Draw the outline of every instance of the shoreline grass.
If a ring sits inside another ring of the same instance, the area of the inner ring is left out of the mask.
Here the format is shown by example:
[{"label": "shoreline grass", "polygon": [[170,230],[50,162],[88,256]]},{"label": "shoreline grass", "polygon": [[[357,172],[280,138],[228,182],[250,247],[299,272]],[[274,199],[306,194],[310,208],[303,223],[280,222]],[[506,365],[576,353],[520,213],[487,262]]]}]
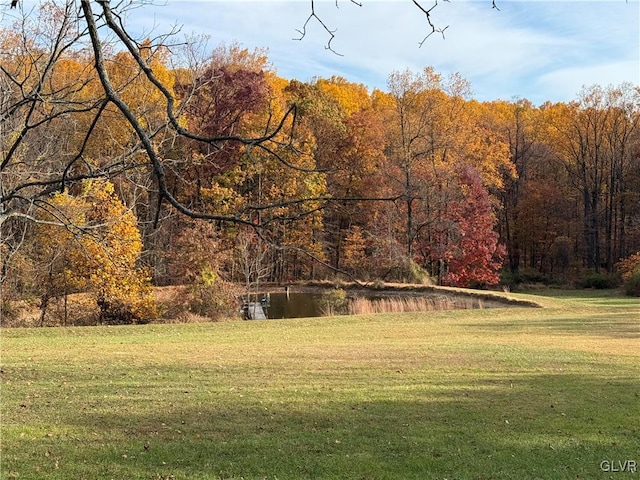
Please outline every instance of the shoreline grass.
[{"label": "shoreline grass", "polygon": [[[600,467],[602,460],[640,462],[640,350],[640,303],[609,296],[567,297],[519,295],[546,306],[538,309],[515,308],[388,314],[250,322],[2,330],[2,401],[0,478],[47,479],[326,479],[573,479],[610,478]],[[639,473],[618,472],[615,479],[636,478]]]},{"label": "shoreline grass", "polygon": [[485,300],[481,298],[474,299],[470,297],[456,298],[449,296],[391,296],[389,297],[374,298],[356,297],[350,300],[348,306],[348,315],[365,315],[387,313],[424,312],[459,309],[485,309]]}]

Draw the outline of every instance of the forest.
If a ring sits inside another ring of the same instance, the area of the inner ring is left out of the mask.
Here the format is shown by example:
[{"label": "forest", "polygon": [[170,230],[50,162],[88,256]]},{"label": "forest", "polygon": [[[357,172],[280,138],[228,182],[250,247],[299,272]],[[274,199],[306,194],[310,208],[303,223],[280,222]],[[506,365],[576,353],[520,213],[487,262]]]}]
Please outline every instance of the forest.
[{"label": "forest", "polygon": [[[89,293],[103,323],[136,323],[157,317],[153,286],[189,286],[189,300],[213,316],[229,306],[236,285],[250,285],[258,281],[279,284],[336,278],[361,282],[408,282],[479,288],[537,283],[602,288],[625,284],[628,294],[640,295],[640,86],[631,84],[585,85],[572,102],[535,105],[525,99],[479,102],[473,98],[471,84],[460,74],[444,75],[431,68],[390,72],[386,90],[372,89],[340,77],[316,78],[309,82],[281,78],[270,64],[267,52],[230,44],[202,53],[197,43],[173,44],[166,36],[135,42],[120,25],[106,1],[99,13],[91,12],[91,2],[82,1],[83,16],[76,16],[74,2],[44,4],[37,13],[0,32],[0,218],[2,315],[9,319],[20,302],[33,302],[45,316],[48,306],[77,293]],[[97,36],[98,28],[109,28],[111,37]]]}]

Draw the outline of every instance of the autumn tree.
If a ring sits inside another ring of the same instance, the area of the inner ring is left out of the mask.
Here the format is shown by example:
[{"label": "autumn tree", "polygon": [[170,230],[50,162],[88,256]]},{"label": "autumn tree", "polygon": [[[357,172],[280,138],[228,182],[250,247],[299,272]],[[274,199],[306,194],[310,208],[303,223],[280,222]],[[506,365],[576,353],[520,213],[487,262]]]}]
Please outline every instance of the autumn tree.
[{"label": "autumn tree", "polygon": [[[61,183],[76,179],[75,164],[81,164],[82,144],[72,146],[66,133],[77,117],[95,116],[100,109],[100,99],[84,94],[92,80],[91,76],[74,57],[78,55],[73,50],[79,40],[72,3],[59,6],[50,3],[41,6],[37,17],[28,16],[14,28],[0,31],[1,56],[1,118],[0,141],[2,146],[0,198],[0,224],[12,217],[33,219],[37,212],[39,199],[44,198],[60,187]],[[82,177],[103,174],[96,170],[77,174]],[[59,146],[70,147],[63,154],[58,151]]]},{"label": "autumn tree", "polygon": [[618,87],[603,88],[599,86],[586,87],[580,94],[578,100],[569,104],[548,108],[549,124],[553,127],[554,149],[567,171],[569,181],[580,199],[582,210],[582,256],[586,267],[597,272],[603,267],[611,273],[615,261],[630,252],[622,252],[620,247],[625,226],[628,222],[627,213],[628,206],[624,192],[625,179],[636,160],[632,153],[640,121],[640,94],[637,88],[626,83]]},{"label": "autumn tree", "polygon": [[172,284],[180,287],[173,290],[179,298],[183,309],[188,311],[187,315],[194,314],[214,320],[223,317],[236,310],[238,290],[232,282],[234,244],[228,240],[226,232],[221,232],[212,222],[181,222],[179,232],[171,237],[171,245],[164,254],[168,265],[168,271]]},{"label": "autumn tree", "polygon": [[367,89],[362,85],[349,82],[339,76],[328,79],[318,79],[307,85],[291,85],[301,108],[301,120],[315,137],[314,155],[318,166],[326,175],[327,193],[332,200],[323,211],[325,246],[331,265],[338,270],[342,270],[346,238],[354,228],[366,231],[375,220],[364,212],[374,212],[377,207],[375,199],[382,196],[382,185],[381,168],[384,162],[385,135],[381,115],[373,107],[373,101]]},{"label": "autumn tree", "polygon": [[[63,324],[67,324],[68,316],[68,295],[82,291],[86,286],[86,279],[78,267],[83,264],[84,245],[80,240],[80,228],[87,223],[83,210],[78,204],[78,200],[69,195],[58,194],[53,197],[49,203],[52,210],[50,215],[43,215],[34,236],[34,241],[37,246],[36,262],[36,280],[41,287],[40,292],[40,326],[44,325],[49,304],[52,299],[63,297],[64,303]],[[77,225],[79,229],[66,228],[65,225]]]},{"label": "autumn tree", "polygon": [[494,230],[496,222],[495,212],[488,191],[484,188],[481,175],[475,168],[469,165],[461,165],[455,175],[454,180],[449,186],[450,193],[440,215],[426,232],[421,232],[418,241],[420,248],[437,269],[436,274],[442,284],[466,287],[494,285],[500,281],[498,275],[504,256],[504,246],[499,243],[498,233]]},{"label": "autumn tree", "polygon": [[525,196],[524,188],[529,178],[532,165],[539,153],[537,146],[536,109],[531,103],[525,100],[519,100],[515,102],[497,101],[486,106],[488,120],[491,124],[492,129],[509,148],[510,161],[514,171],[507,171],[503,173],[503,186],[498,195],[501,204],[500,219],[500,229],[507,251],[508,265],[512,274],[517,275],[520,268],[525,239],[519,216],[520,211],[530,211],[519,204]]},{"label": "autumn tree", "polygon": [[[232,165],[216,175],[208,176],[211,186],[202,189],[203,206],[207,211],[228,214],[246,214],[261,241],[271,246],[263,263],[273,267],[268,276],[269,281],[279,281],[292,276],[297,278],[313,276],[316,261],[322,262],[324,256],[319,242],[322,229],[322,217],[321,210],[326,199],[326,186],[324,174],[317,170],[316,157],[313,150],[317,142],[305,124],[297,116],[294,136],[284,132],[276,133],[269,148],[257,148],[247,146],[239,150]],[[288,82],[267,71],[262,71],[266,92],[266,101],[244,118],[238,128],[245,132],[255,132],[272,122],[274,118],[282,118],[291,107],[291,94]],[[237,234],[237,228],[226,228],[227,236],[234,241],[244,241]],[[243,235],[254,236],[245,227]]]},{"label": "autumn tree", "polygon": [[[35,11],[16,22],[12,28],[0,31],[2,58],[0,64],[1,100],[0,141],[2,148],[2,161],[0,165],[0,230],[9,252],[16,251],[29,222],[38,222],[55,208],[51,203],[54,193],[70,189],[87,179],[110,178],[119,184],[120,195],[138,199],[143,198],[142,189],[152,187],[148,180],[150,170],[140,155],[140,145],[131,126],[127,127],[120,112],[106,98],[87,47],[89,40],[84,29],[80,26],[74,2],[44,2]],[[154,100],[148,97],[144,79],[136,74],[127,58],[116,54],[106,66],[114,79],[114,92],[120,92],[131,104],[131,111],[150,129],[156,142],[160,138]],[[162,79],[164,71],[146,46],[141,45],[140,50]]]},{"label": "autumn tree", "polygon": [[[157,141],[169,131],[173,137],[185,139],[213,152],[223,151],[226,144],[234,144],[268,151],[277,133],[291,128],[294,107],[262,126],[258,135],[246,136],[230,127],[238,115],[243,115],[242,105],[224,107],[226,93],[219,97],[210,129],[198,132],[191,129],[201,127],[185,121],[184,115],[190,102],[198,103],[198,96],[176,98],[166,70],[157,64],[164,51],[162,43],[135,41],[116,18],[126,6],[112,6],[107,2],[85,0],[79,3],[83,14],[76,15],[75,2],[69,1],[61,5],[45,3],[42,11],[45,18],[25,15],[25,21],[6,37],[6,44],[14,43],[15,47],[3,49],[7,62],[3,61],[3,81],[16,96],[3,100],[3,138],[5,155],[2,162],[3,176],[20,166],[40,164],[37,170],[41,177],[13,185],[3,184],[2,202],[4,219],[10,215],[22,216],[27,208],[38,208],[37,198],[45,197],[57,189],[89,177],[115,177],[136,168],[145,168],[153,175],[154,183],[148,187],[157,192],[158,204],[168,204],[184,215],[225,222],[251,224],[254,211],[241,215],[222,215],[203,211],[173,190],[169,172],[191,161],[174,155],[171,148],[166,149]],[[80,130],[81,143],[63,159],[21,150],[29,134],[33,139],[50,137],[41,133],[51,131],[57,119],[64,117],[69,125],[80,114],[93,116],[89,124]],[[115,137],[115,129],[131,134],[113,139],[119,154],[105,163],[89,158],[89,147],[106,112],[118,112],[119,120],[109,134]],[[76,52],[92,52],[84,58],[89,61],[88,80],[80,78],[61,89],[51,88],[51,78],[65,56]],[[233,89],[236,80],[247,72],[222,69],[220,77],[208,75],[212,82]],[[146,101],[137,103],[144,99],[160,100],[162,114],[151,123]],[[108,30],[120,42],[121,50],[113,54],[99,29]],[[197,72],[192,90],[205,92],[208,86],[206,72]],[[77,94],[85,89],[97,92],[85,102],[77,103]],[[231,93],[233,101],[245,101],[245,92]],[[18,129],[11,135],[4,126],[11,124]],[[90,90],[88,83],[100,85],[98,89]],[[46,29],[38,28],[42,24],[48,24]],[[38,60],[38,68],[31,62]]]},{"label": "autumn tree", "polygon": [[[613,270],[618,260],[638,251],[639,136],[637,86],[585,89],[578,102],[535,108],[526,101],[486,105],[470,100],[469,84],[458,75],[444,77],[432,69],[391,73],[387,92],[373,91],[339,77],[302,82],[278,78],[263,51],[248,51],[234,44],[202,57],[189,45],[171,45],[170,35],[136,39],[127,32],[127,3],[71,1],[45,2],[33,14],[23,13],[14,26],[0,32],[0,237],[3,241],[0,280],[17,271],[21,246],[33,234],[32,223],[65,223],[66,215],[52,221],[61,194],[85,216],[90,210],[77,200],[90,180],[109,181],[114,194],[137,219],[146,249],[141,260],[154,268],[156,282],[170,282],[174,271],[181,279],[196,278],[204,270],[195,258],[199,242],[215,237],[215,248],[228,249],[245,234],[264,242],[270,281],[314,277],[331,269],[354,275],[402,278],[389,272],[420,267],[447,283],[493,283],[500,249],[491,230],[500,214],[500,231],[507,246],[511,270],[517,271],[523,263],[543,272],[582,256],[586,267]],[[83,288],[61,273],[64,265],[76,262],[64,251],[85,235],[70,228],[49,250],[52,295]],[[180,271],[178,250],[193,256],[193,265]],[[420,2],[414,2],[431,26],[431,10]],[[234,271],[230,261],[214,267]],[[84,250],[102,255],[91,243]],[[182,48],[188,58],[175,56]],[[199,227],[207,238],[194,234]],[[474,242],[485,251],[474,251]]]},{"label": "autumn tree", "polygon": [[431,187],[423,181],[425,176],[451,164],[451,155],[459,138],[457,135],[465,97],[469,94],[469,83],[455,74],[445,79],[430,66],[418,74],[410,71],[394,72],[389,76],[389,93],[394,99],[393,109],[390,113],[388,134],[390,138],[387,149],[388,167],[384,170],[390,182],[395,185],[403,199],[405,222],[405,243],[407,257],[412,258],[415,237],[425,219],[418,219],[415,209],[416,201],[426,196],[423,188]]},{"label": "autumn tree", "polygon": [[104,181],[92,180],[78,185],[74,194],[67,191],[53,195],[41,214],[36,238],[39,245],[39,256],[43,266],[42,320],[50,298],[73,292],[86,291],[91,293],[100,311],[99,322],[104,323],[135,323],[149,320],[156,313],[150,287],[150,275],[136,264],[142,251],[142,243],[135,216],[115,195],[113,184]]},{"label": "autumn tree", "polygon": [[[252,52],[233,46],[228,49],[216,49],[209,60],[197,71],[191,72],[188,78],[183,74],[177,86],[178,98],[182,105],[182,114],[187,128],[198,132],[204,136],[227,136],[252,134],[251,116],[267,109],[270,95],[265,71],[267,59],[259,52]],[[244,148],[241,143],[230,139],[213,144],[186,138],[181,140],[181,152],[191,161],[178,163],[175,168],[170,164],[168,170],[172,191],[176,192],[184,203],[203,211],[202,189],[210,187],[211,179],[238,164],[244,153]]]},{"label": "autumn tree", "polygon": [[499,231],[506,248],[510,282],[518,282],[525,276],[548,278],[557,275],[566,279],[575,257],[571,241],[575,236],[574,225],[575,218],[573,197],[566,187],[567,175],[555,157],[548,140],[543,111],[522,98],[513,102],[499,101],[484,104],[486,120],[497,138],[507,146],[511,169],[502,168],[502,188],[496,190],[495,194],[500,203],[499,214]]},{"label": "autumn tree", "polygon": [[[19,243],[21,222],[38,220],[38,210],[47,208],[52,192],[63,191],[89,178],[110,178],[121,196],[129,201],[143,222],[146,240],[158,239],[152,230],[170,211],[219,224],[241,224],[262,230],[256,219],[267,216],[268,203],[247,202],[233,210],[206,200],[206,195],[215,200],[219,184],[211,175],[223,175],[242,162],[249,164],[259,156],[270,157],[283,168],[296,170],[297,146],[292,142],[296,107],[291,105],[277,112],[270,109],[270,88],[265,79],[264,65],[250,65],[253,57],[224,63],[215,58],[189,72],[182,68],[169,74],[165,35],[152,40],[137,40],[129,35],[120,21],[128,6],[86,0],[79,3],[81,14],[77,15],[76,2],[44,3],[37,15],[27,14],[11,31],[3,31],[2,92],[2,152],[0,198],[3,238],[12,242],[11,253]],[[302,196],[292,203],[300,216],[317,210],[317,205],[304,206],[307,198],[317,196],[302,189],[291,189]],[[279,213],[283,200],[278,196],[270,223],[291,217]],[[108,31],[119,44],[119,50],[112,50],[109,37],[98,34],[99,30]],[[155,246],[153,265],[163,244]],[[65,145],[64,155],[56,154],[59,145]],[[236,60],[243,54],[236,49],[233,54]]]}]

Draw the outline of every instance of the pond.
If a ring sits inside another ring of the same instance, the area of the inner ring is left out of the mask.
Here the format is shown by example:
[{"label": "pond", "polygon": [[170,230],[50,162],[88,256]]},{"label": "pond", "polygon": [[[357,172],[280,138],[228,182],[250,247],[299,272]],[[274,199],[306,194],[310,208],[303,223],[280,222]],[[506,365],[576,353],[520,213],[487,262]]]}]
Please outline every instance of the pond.
[{"label": "pond", "polygon": [[[405,293],[393,292],[358,291],[348,291],[349,305],[349,314],[370,313],[461,309],[476,309],[502,307],[507,305],[498,301],[484,298],[478,296],[446,294],[435,292]],[[264,313],[268,319],[275,319],[313,317],[323,316],[326,305],[326,293],[331,290],[308,292],[269,292],[270,301]],[[257,295],[258,300],[265,298],[267,294],[263,293]],[[252,294],[252,300],[257,297]]]},{"label": "pond", "polygon": [[[322,293],[294,292],[287,294],[283,292],[269,293],[270,300],[265,312],[267,318],[272,319],[295,318],[314,317],[323,316],[319,305]],[[266,294],[258,294],[257,299],[263,299]],[[255,295],[251,295],[253,300]]]}]

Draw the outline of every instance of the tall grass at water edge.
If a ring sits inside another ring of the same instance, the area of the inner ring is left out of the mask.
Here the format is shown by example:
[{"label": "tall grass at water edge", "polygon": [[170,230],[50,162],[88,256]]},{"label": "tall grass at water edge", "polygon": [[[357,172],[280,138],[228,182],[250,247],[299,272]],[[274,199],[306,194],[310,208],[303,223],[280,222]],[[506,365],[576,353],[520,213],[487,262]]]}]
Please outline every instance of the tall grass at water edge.
[{"label": "tall grass at water edge", "polygon": [[362,297],[358,297],[351,299],[348,306],[349,315],[358,315],[388,313],[421,312],[440,310],[465,309],[483,309],[485,304],[483,299],[479,298],[459,298],[453,299],[446,296],[429,297],[419,296],[399,296],[395,297],[387,297],[370,299]]}]

